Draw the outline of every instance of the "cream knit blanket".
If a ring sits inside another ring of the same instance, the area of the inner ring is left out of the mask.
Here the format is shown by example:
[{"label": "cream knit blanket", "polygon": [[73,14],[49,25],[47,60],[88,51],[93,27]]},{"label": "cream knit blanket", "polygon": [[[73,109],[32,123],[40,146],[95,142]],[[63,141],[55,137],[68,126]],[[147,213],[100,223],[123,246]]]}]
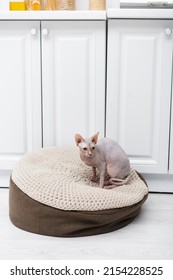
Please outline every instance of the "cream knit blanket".
[{"label": "cream knit blanket", "polygon": [[79,157],[79,152],[77,147],[74,148],[70,147],[50,147],[25,155],[16,165],[12,173],[12,180],[23,192],[33,199],[49,206],[64,210],[88,211],[103,210],[126,207],[137,203],[143,199],[148,192],[146,184],[142,181],[134,170],[131,170],[131,176],[129,184],[125,185],[109,190],[98,188],[98,183],[91,182],[90,180],[92,173],[92,169],[84,164]]}]

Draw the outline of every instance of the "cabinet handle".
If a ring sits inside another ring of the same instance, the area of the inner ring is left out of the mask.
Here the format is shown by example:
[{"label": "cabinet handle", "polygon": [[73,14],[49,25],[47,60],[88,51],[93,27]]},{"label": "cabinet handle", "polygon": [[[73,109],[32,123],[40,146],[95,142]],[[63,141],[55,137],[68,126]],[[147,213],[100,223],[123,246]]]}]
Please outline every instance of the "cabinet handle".
[{"label": "cabinet handle", "polygon": [[31,35],[35,36],[37,34],[37,30],[34,28],[32,28],[30,32],[31,34]]},{"label": "cabinet handle", "polygon": [[166,36],[170,36],[172,33],[172,29],[170,28],[166,28],[165,30],[165,34]]},{"label": "cabinet handle", "polygon": [[43,29],[42,31],[42,35],[47,36],[49,34],[48,29]]}]

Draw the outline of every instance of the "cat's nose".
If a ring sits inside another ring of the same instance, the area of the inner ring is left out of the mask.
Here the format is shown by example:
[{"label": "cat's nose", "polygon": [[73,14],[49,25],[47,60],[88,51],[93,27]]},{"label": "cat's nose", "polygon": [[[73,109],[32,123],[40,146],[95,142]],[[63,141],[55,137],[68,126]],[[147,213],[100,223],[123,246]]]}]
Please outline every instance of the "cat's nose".
[{"label": "cat's nose", "polygon": [[89,152],[89,156],[92,156],[92,152]]}]

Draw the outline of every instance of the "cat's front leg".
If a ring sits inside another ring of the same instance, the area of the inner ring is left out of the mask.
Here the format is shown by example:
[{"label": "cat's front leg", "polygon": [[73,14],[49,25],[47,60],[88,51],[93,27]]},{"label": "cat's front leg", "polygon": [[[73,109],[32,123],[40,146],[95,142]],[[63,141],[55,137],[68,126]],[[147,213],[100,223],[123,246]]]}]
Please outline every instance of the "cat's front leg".
[{"label": "cat's front leg", "polygon": [[100,170],[99,169],[100,173],[100,176],[99,187],[102,188],[104,187],[104,183],[106,170],[106,166],[104,165],[103,164]]},{"label": "cat's front leg", "polygon": [[92,174],[91,181],[96,182],[96,167],[94,166],[92,166],[93,176]]}]

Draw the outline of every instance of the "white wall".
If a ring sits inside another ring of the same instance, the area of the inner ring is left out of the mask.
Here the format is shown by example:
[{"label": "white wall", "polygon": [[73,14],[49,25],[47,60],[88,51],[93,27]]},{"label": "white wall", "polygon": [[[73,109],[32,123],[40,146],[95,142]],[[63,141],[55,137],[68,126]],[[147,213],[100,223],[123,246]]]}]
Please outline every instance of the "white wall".
[{"label": "white wall", "polygon": [[9,8],[9,0],[1,0],[0,3],[0,11],[4,10],[8,10]]}]

